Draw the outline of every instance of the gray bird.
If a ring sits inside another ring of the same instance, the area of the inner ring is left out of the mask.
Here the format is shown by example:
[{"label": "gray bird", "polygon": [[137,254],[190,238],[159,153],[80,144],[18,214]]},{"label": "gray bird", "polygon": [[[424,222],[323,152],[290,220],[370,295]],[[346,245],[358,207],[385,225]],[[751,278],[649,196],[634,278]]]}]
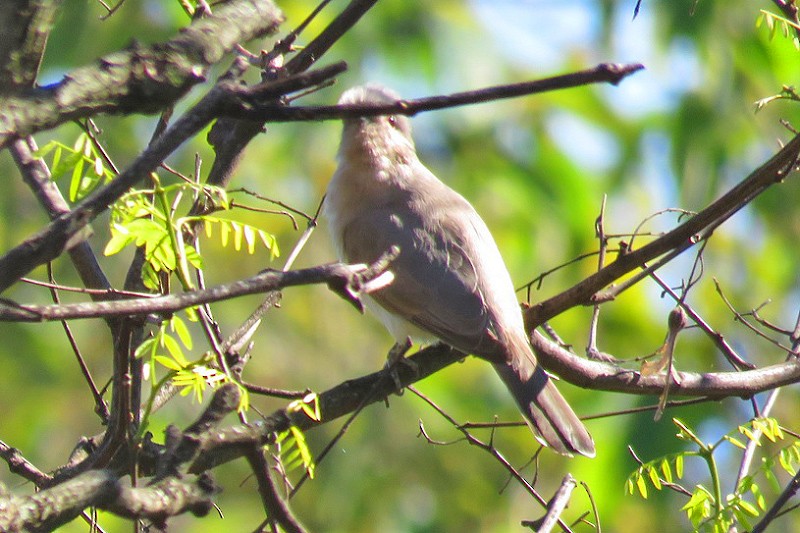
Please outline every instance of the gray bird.
[{"label": "gray bird", "polygon": [[[562,454],[596,455],[592,438],[538,362],[528,341],[518,300],[509,274],[490,231],[469,202],[438,179],[419,161],[412,138],[410,122],[406,116],[378,116],[344,120],[337,168],[328,186],[325,208],[333,240],[340,259],[349,263],[372,263],[393,246],[399,247],[399,254],[390,266],[394,282],[368,295],[367,304],[401,345],[409,338],[425,342],[438,339],[466,353],[473,354],[490,362],[520,407],[525,419],[548,446]],[[400,97],[392,91],[377,85],[351,88],[342,95],[339,104],[395,103]]]}]

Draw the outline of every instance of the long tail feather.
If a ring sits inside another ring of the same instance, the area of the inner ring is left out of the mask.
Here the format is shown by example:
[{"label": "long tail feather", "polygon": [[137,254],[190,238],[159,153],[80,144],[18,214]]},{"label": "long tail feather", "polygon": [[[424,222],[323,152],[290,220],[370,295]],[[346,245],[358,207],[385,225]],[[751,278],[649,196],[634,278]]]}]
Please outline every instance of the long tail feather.
[{"label": "long tail feather", "polygon": [[589,457],[595,457],[595,449],[593,440],[585,426],[578,418],[542,368],[535,361],[532,352],[529,357],[515,358],[516,364],[494,364],[495,369],[518,404],[526,420],[543,441],[556,452],[567,455],[579,454]]}]

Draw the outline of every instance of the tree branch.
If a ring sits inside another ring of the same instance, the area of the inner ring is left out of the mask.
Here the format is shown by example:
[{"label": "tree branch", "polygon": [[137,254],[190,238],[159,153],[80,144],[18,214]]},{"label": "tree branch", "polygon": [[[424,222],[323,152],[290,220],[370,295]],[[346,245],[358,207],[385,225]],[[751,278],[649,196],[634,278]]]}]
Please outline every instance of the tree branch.
[{"label": "tree branch", "polygon": [[62,0],[7,0],[0,12],[0,33],[3,37],[0,41],[0,94],[8,94],[22,87],[27,89],[32,85],[38,73],[45,47]]},{"label": "tree branch", "polygon": [[[581,358],[545,338],[537,330],[531,337],[532,345],[539,359],[546,368],[572,384],[589,389],[622,392],[630,394],[657,395],[664,391],[666,374],[642,375],[639,371],[629,370],[613,365],[597,361],[592,361]],[[748,398],[758,393],[800,381],[800,362],[793,360],[768,366],[759,369],[735,372],[696,373],[690,372],[676,372],[681,382],[670,384],[671,396],[701,396],[720,399],[728,397],[737,397]]]},{"label": "tree branch", "polygon": [[40,88],[34,88],[0,98],[0,147],[4,147],[11,138],[50,129],[67,121],[96,115],[100,113],[154,113],[173,104],[197,83],[204,81],[209,68],[216,63],[237,44],[274,32],[284,17],[270,0],[238,0],[222,4],[211,16],[199,19],[170,41],[146,47],[134,43],[129,48],[101,58],[96,63],[72,71],[60,83]]},{"label": "tree branch", "polygon": [[33,322],[157,314],[167,315],[186,308],[247,295],[277,290],[292,286],[325,283],[333,290],[352,302],[357,301],[361,292],[369,292],[371,282],[379,278],[387,268],[391,257],[386,255],[366,270],[363,265],[348,265],[337,263],[304,269],[285,271],[267,270],[249,278],[205,289],[148,298],[138,298],[68,304],[46,305],[26,305],[0,300],[0,321]]},{"label": "tree branch", "polygon": [[289,61],[284,65],[288,73],[298,73],[307,70],[312,64],[320,59],[342,35],[344,35],[378,0],[352,0],[348,5],[324,30]]},{"label": "tree branch", "polygon": [[641,268],[648,262],[668,252],[687,249],[699,242],[699,235],[705,236],[771,186],[784,180],[793,169],[800,153],[800,135],[797,135],[768,161],[754,171],[744,180],[717,200],[688,220],[661,237],[640,248],[619,255],[616,260],[572,287],[551,298],[533,305],[525,313],[526,322],[531,330],[570,308],[579,305],[590,305],[603,300],[601,290],[633,270]]},{"label": "tree branch", "polygon": [[594,68],[544,79],[492,87],[476,90],[409,100],[399,100],[390,104],[370,104],[296,107],[276,105],[265,105],[255,109],[230,99],[222,112],[228,117],[258,119],[267,122],[313,121],[395,114],[412,116],[418,113],[471,104],[484,103],[500,99],[517,97],[597,83],[610,83],[616,85],[624,78],[644,68],[641,64],[600,64]]},{"label": "tree branch", "polygon": [[[397,392],[397,383],[383,370],[362,377],[346,381],[318,395],[317,399],[322,416],[320,420],[312,420],[301,411],[283,409],[249,425],[226,428],[204,438],[190,472],[199,473],[218,465],[247,455],[254,444],[269,444],[277,434],[293,425],[304,431],[328,423],[372,403],[380,402]],[[645,395],[659,395],[665,386],[665,375],[643,376],[637,371],[623,369],[609,364],[583,359],[559,347],[536,332],[533,339],[533,345],[542,363],[567,381],[587,389],[612,391]],[[760,392],[800,381],[800,363],[792,361],[751,371],[735,372],[705,373],[678,372],[680,383],[672,385],[672,396],[692,396],[720,399],[728,397],[749,397]],[[405,388],[463,359],[466,355],[445,345],[440,344],[420,350],[409,357],[411,364],[397,365],[396,370],[400,386]]]},{"label": "tree branch", "polygon": [[19,531],[42,532],[51,531],[72,520],[88,507],[97,507],[127,518],[147,518],[160,525],[168,517],[189,511],[198,516],[204,516],[212,507],[211,497],[217,489],[207,476],[201,476],[192,481],[168,478],[146,488],[131,488],[118,480],[118,474],[110,470],[91,470],[59,485],[26,497],[18,497],[0,492],[0,531]]}]

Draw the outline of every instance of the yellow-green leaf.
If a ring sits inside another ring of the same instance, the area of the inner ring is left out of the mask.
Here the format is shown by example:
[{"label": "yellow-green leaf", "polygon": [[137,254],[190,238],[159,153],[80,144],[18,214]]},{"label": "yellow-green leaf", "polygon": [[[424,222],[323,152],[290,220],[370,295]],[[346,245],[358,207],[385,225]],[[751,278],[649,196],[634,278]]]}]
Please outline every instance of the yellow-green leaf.
[{"label": "yellow-green leaf", "polygon": [[644,477],[640,475],[641,476],[637,476],[636,484],[640,494],[646,500],[648,496],[647,486]]},{"label": "yellow-green leaf", "polygon": [[668,483],[672,483],[673,479],[672,476],[672,472],[669,463],[667,459],[663,459],[661,463],[661,471],[665,481]]},{"label": "yellow-green leaf", "polygon": [[657,471],[654,467],[650,467],[646,470],[648,470],[649,477],[653,485],[656,490],[661,490],[662,485]]},{"label": "yellow-green leaf", "polygon": [[168,369],[178,371],[183,368],[173,359],[169,357],[157,355],[153,358],[157,362]]},{"label": "yellow-green leaf", "polygon": [[682,479],[683,477],[683,455],[677,455],[675,461],[675,467],[676,475],[678,479]]}]

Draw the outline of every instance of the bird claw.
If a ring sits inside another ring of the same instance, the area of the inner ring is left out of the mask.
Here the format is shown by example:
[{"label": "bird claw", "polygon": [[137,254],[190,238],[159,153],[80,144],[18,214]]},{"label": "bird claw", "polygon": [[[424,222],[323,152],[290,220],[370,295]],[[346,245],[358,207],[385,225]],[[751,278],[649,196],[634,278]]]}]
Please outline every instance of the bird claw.
[{"label": "bird claw", "polygon": [[407,365],[413,372],[418,372],[418,366],[415,362],[408,359],[404,356],[414,344],[408,336],[403,343],[398,342],[389,350],[384,368],[395,384],[397,394],[402,396],[403,388],[397,369],[398,365]]}]

